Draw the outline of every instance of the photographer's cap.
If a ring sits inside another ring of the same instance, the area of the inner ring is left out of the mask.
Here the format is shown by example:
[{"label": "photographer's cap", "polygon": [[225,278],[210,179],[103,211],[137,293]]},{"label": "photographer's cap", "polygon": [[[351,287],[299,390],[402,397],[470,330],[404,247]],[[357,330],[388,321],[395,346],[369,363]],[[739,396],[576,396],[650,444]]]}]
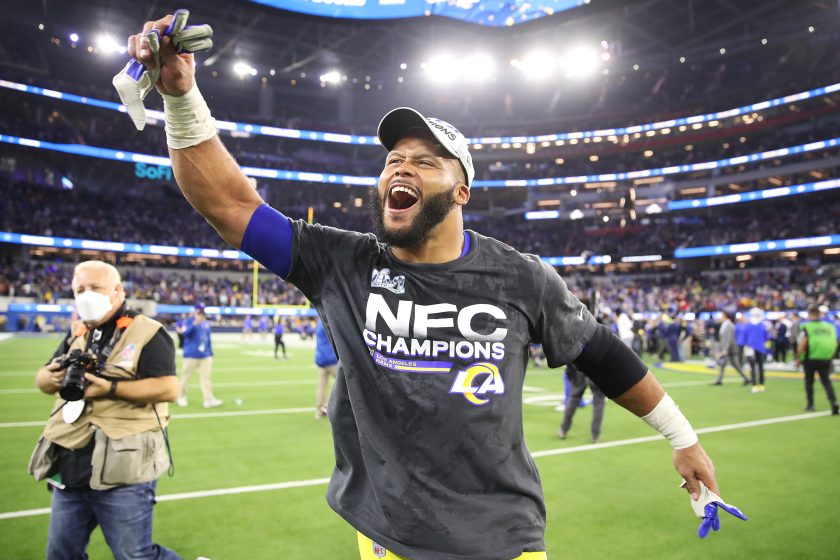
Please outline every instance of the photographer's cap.
[{"label": "photographer's cap", "polygon": [[466,139],[458,129],[445,121],[435,118],[425,117],[416,110],[406,107],[401,107],[392,110],[383,117],[378,126],[377,135],[382,145],[390,151],[409,129],[419,128],[428,129],[448,153],[459,160],[465,172],[467,186],[471,186],[475,173],[471,156]]}]

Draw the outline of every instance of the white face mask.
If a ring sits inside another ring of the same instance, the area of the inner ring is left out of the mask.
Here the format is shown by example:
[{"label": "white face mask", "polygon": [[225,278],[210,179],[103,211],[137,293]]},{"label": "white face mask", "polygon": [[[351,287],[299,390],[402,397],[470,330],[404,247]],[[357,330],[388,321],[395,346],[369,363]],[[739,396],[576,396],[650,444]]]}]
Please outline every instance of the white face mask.
[{"label": "white face mask", "polygon": [[75,306],[80,318],[84,321],[94,323],[99,321],[111,310],[112,306],[109,296],[89,290],[75,297]]}]

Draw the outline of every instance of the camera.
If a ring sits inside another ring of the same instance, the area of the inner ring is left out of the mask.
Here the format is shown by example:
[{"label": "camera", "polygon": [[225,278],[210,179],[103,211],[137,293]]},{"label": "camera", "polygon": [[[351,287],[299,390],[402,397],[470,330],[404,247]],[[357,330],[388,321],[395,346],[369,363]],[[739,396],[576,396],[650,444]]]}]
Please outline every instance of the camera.
[{"label": "camera", "polygon": [[75,349],[60,362],[60,367],[67,370],[60,386],[59,393],[62,398],[67,401],[76,401],[81,400],[84,396],[84,392],[87,384],[84,374],[87,373],[98,375],[100,371],[96,356],[91,353],[86,353],[79,349]]}]

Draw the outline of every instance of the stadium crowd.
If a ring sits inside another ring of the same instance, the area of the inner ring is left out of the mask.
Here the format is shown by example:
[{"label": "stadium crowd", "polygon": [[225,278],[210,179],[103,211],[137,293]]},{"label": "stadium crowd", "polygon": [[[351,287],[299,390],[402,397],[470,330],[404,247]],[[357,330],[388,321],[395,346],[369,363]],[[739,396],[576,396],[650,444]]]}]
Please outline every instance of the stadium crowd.
[{"label": "stadium crowd", "polygon": [[[807,265],[783,270],[756,270],[732,271],[691,275],[676,272],[656,275],[598,276],[571,273],[564,276],[571,289],[583,296],[597,288],[601,307],[611,311],[621,309],[631,313],[675,313],[749,309],[755,306],[768,311],[804,310],[810,303],[825,304],[834,309],[840,302],[840,289],[837,282],[822,270]],[[187,305],[252,306],[250,273],[230,274],[226,273],[128,268],[123,276],[123,285],[128,298],[151,300],[158,303]],[[73,298],[71,287],[72,266],[34,261],[7,261],[0,264],[0,296],[32,298],[37,302],[51,303]],[[270,274],[260,275],[260,303],[306,305],[305,297],[293,286]]]},{"label": "stadium crowd", "polygon": [[[840,201],[829,192],[760,203],[723,206],[714,209],[643,216],[621,228],[615,221],[605,223],[600,220],[551,220],[527,221],[520,217],[497,218],[467,213],[467,226],[483,234],[495,237],[521,250],[543,256],[578,255],[585,251],[616,256],[646,254],[668,254],[677,248],[834,234],[840,219]],[[192,247],[227,248],[213,229],[178,196],[130,196],[73,190],[51,189],[25,184],[3,187],[8,196],[0,200],[0,231],[89,239]],[[316,211],[316,220],[321,224],[370,232],[370,221],[365,208],[345,212],[323,207]],[[291,217],[305,217],[306,208],[280,206]]]},{"label": "stadium crowd", "polygon": [[[250,273],[230,274],[207,273],[203,275],[189,272],[127,269],[121,281],[128,299],[152,300],[157,303],[183,305],[209,305],[250,307],[252,303],[252,281]],[[22,262],[4,262],[0,268],[0,296],[31,298],[38,302],[52,303],[73,298],[71,283],[73,270],[72,266],[34,261]],[[270,274],[263,274],[260,278],[259,304],[286,305],[306,305],[305,297],[293,286]]]}]

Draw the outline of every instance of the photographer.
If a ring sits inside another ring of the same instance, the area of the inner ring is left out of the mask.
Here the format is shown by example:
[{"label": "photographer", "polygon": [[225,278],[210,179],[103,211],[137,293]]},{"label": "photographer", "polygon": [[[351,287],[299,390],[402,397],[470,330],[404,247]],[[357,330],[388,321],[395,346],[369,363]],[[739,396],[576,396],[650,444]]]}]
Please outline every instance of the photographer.
[{"label": "photographer", "polygon": [[49,362],[37,372],[37,387],[46,394],[58,394],[45,429],[30,460],[29,471],[37,480],[49,479],[53,497],[46,558],[85,558],[90,534],[99,524],[115,558],[179,558],[173,551],[152,542],[152,510],[157,479],[171,466],[164,429],[169,421],[168,401],[174,400],[178,394],[173,341],[160,323],[127,308],[119,273],[112,265],[99,261],[86,261],[75,266],[72,286],[79,318]]}]

